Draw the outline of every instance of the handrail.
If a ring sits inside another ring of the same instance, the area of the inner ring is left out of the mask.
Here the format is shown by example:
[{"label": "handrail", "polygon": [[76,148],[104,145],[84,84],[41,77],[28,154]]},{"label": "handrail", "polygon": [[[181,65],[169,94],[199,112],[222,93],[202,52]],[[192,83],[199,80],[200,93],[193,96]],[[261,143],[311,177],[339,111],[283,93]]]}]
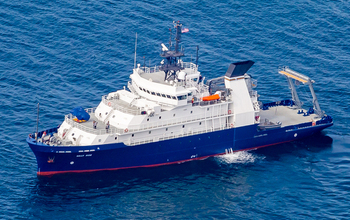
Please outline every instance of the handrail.
[{"label": "handrail", "polygon": [[119,100],[119,99],[115,97],[111,97],[108,99],[107,100],[107,95],[103,95],[105,96],[102,96],[102,102],[107,105],[110,106],[115,110],[117,110],[126,113],[136,115],[140,115],[141,113],[140,109],[134,110],[127,108],[121,106],[116,103],[115,103],[111,100]]},{"label": "handrail", "polygon": [[159,136],[155,136],[151,138],[147,138],[135,140],[131,139],[127,142],[124,142],[124,144],[131,146],[148,143],[166,140],[171,139],[188,136],[204,133],[227,129],[232,128],[228,125],[230,124],[227,124],[223,126],[218,128],[214,128],[196,129],[196,131],[191,131],[180,134],[163,135]]},{"label": "handrail", "polygon": [[[139,69],[143,71],[144,73],[148,73],[159,72],[159,68],[162,66],[155,66],[153,67],[140,67]],[[191,62],[181,62],[179,63],[182,68],[188,68],[192,70],[197,71],[197,65]]]},{"label": "handrail", "polygon": [[[169,126],[186,123],[196,121],[208,119],[212,119],[217,117],[221,117],[228,116],[233,114],[233,110],[229,110],[226,112],[221,111],[214,114],[210,114],[206,115],[206,114],[197,115],[197,117],[192,116],[188,116],[175,119],[171,119],[160,122],[157,122],[148,124],[144,124],[137,128],[128,127],[128,131],[130,132],[141,131],[149,129],[157,128],[165,126]],[[70,126],[75,127],[87,132],[98,135],[105,134],[107,133],[105,129],[95,129],[87,127],[74,121],[72,116],[70,113],[69,115],[65,115],[65,120]],[[108,133],[117,133],[121,134],[124,133],[124,130],[111,126]]]}]

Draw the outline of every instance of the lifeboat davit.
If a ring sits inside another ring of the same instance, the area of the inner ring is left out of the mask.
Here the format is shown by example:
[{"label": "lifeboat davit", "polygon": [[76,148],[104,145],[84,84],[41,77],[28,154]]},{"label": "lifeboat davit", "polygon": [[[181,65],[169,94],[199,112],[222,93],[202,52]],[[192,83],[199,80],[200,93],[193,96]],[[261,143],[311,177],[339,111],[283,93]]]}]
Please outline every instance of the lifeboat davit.
[{"label": "lifeboat davit", "polygon": [[215,94],[213,95],[202,97],[203,102],[204,101],[211,101],[220,99],[220,98],[219,94]]}]

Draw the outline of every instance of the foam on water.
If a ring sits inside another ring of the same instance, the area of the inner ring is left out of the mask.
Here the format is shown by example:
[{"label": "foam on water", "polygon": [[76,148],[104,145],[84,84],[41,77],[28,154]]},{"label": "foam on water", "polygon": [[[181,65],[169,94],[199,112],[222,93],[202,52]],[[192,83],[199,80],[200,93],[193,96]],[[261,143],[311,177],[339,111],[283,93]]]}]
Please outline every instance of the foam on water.
[{"label": "foam on water", "polygon": [[241,151],[237,152],[230,152],[226,154],[215,157],[218,163],[225,164],[243,164],[254,163],[255,161],[264,159],[264,157],[260,157],[257,155],[247,151]]}]

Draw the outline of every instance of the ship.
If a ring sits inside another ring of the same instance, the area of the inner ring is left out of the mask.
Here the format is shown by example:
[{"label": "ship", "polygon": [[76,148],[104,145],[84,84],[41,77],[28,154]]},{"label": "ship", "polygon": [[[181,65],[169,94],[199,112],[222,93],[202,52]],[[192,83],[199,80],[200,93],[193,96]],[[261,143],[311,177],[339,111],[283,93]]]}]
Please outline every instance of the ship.
[{"label": "ship", "polygon": [[[64,121],[59,126],[30,133],[26,139],[37,160],[37,176],[50,176],[65,173],[77,173],[159,166],[180,163],[242,151],[246,151],[297,140],[310,136],[328,127],[333,125],[333,118],[322,111],[313,88],[315,81],[306,76],[287,67],[280,67],[277,72],[286,78],[291,94],[291,99],[265,103],[261,102],[256,88],[257,83],[248,72],[255,62],[250,60],[231,63],[221,77],[206,80],[198,70],[198,48],[195,62],[184,62],[184,50],[180,45],[182,32],[188,32],[180,22],[173,22],[174,28],[170,30],[170,39],[168,47],[162,43],[160,52],[161,62],[153,67],[136,64],[136,48],[134,68],[130,76],[130,80],[124,88],[103,96],[98,106],[93,108],[77,107],[64,117]],[[299,84],[308,86],[312,96],[312,107],[303,108],[304,103],[300,100],[296,88]]]}]

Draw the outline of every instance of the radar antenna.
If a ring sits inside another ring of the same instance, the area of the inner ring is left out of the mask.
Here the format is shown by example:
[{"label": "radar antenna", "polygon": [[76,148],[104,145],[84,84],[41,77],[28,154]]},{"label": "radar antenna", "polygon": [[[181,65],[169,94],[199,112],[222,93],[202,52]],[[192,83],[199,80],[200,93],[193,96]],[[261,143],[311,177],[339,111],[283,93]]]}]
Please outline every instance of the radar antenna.
[{"label": "radar antenna", "polygon": [[175,50],[172,50],[171,35],[171,29],[169,29],[170,31],[170,35],[169,48],[168,48],[163,44],[161,44],[162,48],[162,52],[160,56],[166,59],[166,62],[162,63],[160,70],[165,72],[165,80],[173,79],[177,78],[177,74],[176,73],[183,69],[184,69],[181,63],[182,62],[179,62],[184,55],[183,50],[179,50],[179,44],[181,40],[182,26],[182,25],[179,21],[175,22],[174,20],[174,28],[176,32],[175,39]]}]

